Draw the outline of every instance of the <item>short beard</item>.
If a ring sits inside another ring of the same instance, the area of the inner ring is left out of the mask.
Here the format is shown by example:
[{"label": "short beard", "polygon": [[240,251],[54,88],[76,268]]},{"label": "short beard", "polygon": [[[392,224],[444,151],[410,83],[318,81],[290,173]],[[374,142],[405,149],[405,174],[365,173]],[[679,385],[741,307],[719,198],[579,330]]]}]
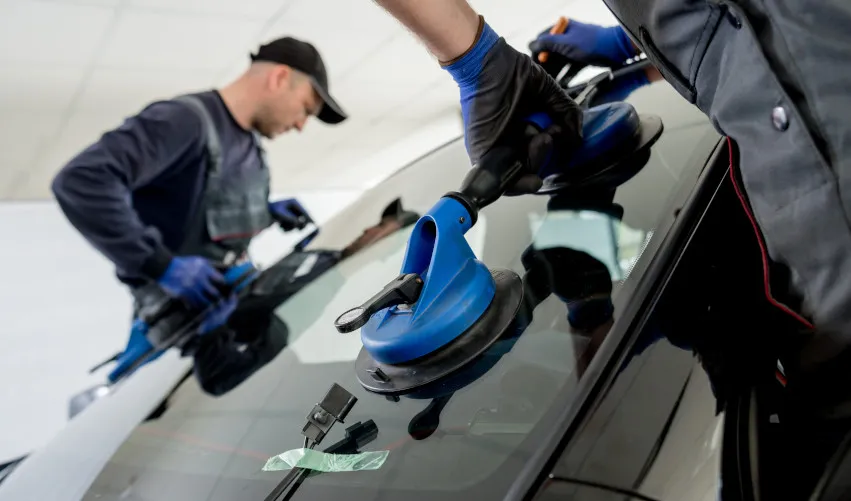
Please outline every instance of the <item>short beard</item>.
[{"label": "short beard", "polygon": [[268,115],[264,109],[261,109],[256,116],[252,122],[252,128],[258,133],[265,138],[270,139],[272,138],[271,132],[267,126],[270,123],[267,119]]}]

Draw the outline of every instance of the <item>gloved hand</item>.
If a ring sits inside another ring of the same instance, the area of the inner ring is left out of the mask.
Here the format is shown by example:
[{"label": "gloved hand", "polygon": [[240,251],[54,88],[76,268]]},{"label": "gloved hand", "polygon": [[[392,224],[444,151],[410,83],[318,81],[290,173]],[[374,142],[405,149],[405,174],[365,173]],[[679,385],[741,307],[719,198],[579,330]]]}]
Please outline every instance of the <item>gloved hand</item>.
[{"label": "gloved hand", "polygon": [[235,311],[237,304],[237,299],[236,294],[232,294],[214,307],[207,313],[198,329],[198,333],[202,335],[207,334],[217,329],[225,324],[230,316]]},{"label": "gloved hand", "polygon": [[627,60],[638,55],[636,50],[626,32],[619,26],[606,27],[569,20],[566,30],[563,34],[553,35],[549,34],[550,28],[541,33],[537,39],[530,43],[529,48],[536,57],[538,53],[545,51],[558,54],[570,60],[588,65],[610,68],[621,66]]},{"label": "gloved hand", "polygon": [[113,383],[123,376],[128,369],[143,357],[146,357],[144,363],[148,363],[153,361],[163,355],[163,351],[155,352],[153,347],[146,336],[149,328],[147,324],[141,320],[135,319],[132,325],[130,334],[126,348],[118,357],[116,366],[107,376],[109,381]]},{"label": "gloved hand", "polygon": [[302,205],[296,199],[292,198],[269,203],[269,210],[273,217],[284,231],[290,231],[294,229],[302,229],[309,223],[313,221]]},{"label": "gloved hand", "polygon": [[221,294],[217,286],[225,283],[221,273],[212,266],[208,260],[197,256],[187,256],[185,257],[174,257],[164,273],[157,282],[169,296],[186,300],[192,307],[202,307],[219,298]]},{"label": "gloved hand", "polygon": [[553,121],[553,125],[529,141],[526,153],[529,172],[520,178],[511,191],[518,193],[530,193],[538,190],[542,182],[536,174],[548,157],[555,141],[565,148],[574,148],[581,143],[582,110],[546,72],[528,56],[512,48],[480,18],[480,34],[471,49],[455,60],[441,64],[459,85],[465,134],[465,144],[473,166],[490,150],[498,144],[515,144],[525,130],[525,119],[534,113],[546,112]]},{"label": "gloved hand", "polygon": [[233,287],[238,281],[240,285],[235,286],[228,297],[218,303],[207,312],[198,330],[201,335],[209,333],[217,329],[225,324],[236,309],[238,302],[237,294],[243,289],[248,286],[259,276],[259,272],[250,261],[235,266],[227,270],[223,276],[226,284]]}]

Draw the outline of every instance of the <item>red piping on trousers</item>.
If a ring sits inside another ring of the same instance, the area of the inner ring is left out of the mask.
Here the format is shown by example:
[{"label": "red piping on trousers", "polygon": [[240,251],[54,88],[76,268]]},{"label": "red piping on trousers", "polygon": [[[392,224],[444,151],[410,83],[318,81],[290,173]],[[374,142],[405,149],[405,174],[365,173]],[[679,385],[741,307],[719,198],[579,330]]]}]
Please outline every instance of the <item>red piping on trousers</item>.
[{"label": "red piping on trousers", "polygon": [[769,279],[769,260],[767,252],[762,236],[761,232],[751,211],[736,178],[735,167],[733,155],[733,144],[731,139],[727,137],[729,156],[731,178],[734,189],[750,222],[756,236],[760,249],[763,267],[763,275],[764,289],[767,300],[774,306],[788,314],[808,328],[813,329],[813,325],[800,315],[778,301],[771,294]]}]

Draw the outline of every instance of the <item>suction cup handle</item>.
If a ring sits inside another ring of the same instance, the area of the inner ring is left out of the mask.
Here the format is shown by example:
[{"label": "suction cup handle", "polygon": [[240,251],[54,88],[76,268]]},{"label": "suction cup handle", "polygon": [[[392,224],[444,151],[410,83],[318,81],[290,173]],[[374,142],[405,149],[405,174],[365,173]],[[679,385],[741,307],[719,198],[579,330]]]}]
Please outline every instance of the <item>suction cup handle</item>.
[{"label": "suction cup handle", "polygon": [[371,298],[365,303],[342,314],[335,322],[336,329],[341,333],[350,333],[360,328],[367,323],[370,317],[381,310],[394,306],[404,304],[410,305],[416,302],[419,297],[423,284],[422,278],[415,273],[401,275],[391,282],[380,292]]},{"label": "suction cup handle", "polygon": [[525,169],[524,163],[519,160],[514,148],[506,146],[500,146],[492,149],[469,171],[462,184],[460,191],[473,206],[476,211],[480,210],[494,202],[512,186]]}]

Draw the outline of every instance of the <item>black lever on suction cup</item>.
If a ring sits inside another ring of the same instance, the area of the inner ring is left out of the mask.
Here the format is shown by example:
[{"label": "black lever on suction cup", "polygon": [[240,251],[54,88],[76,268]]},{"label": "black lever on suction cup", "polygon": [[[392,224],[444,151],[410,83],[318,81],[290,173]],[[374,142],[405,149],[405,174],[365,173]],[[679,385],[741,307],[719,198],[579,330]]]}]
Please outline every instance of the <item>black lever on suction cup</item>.
[{"label": "black lever on suction cup", "polygon": [[336,319],[335,326],[339,333],[350,333],[364,326],[371,316],[377,312],[390,307],[403,304],[411,305],[417,301],[423,285],[423,279],[415,273],[401,275],[385,286],[384,289],[363,304],[344,313]]}]

